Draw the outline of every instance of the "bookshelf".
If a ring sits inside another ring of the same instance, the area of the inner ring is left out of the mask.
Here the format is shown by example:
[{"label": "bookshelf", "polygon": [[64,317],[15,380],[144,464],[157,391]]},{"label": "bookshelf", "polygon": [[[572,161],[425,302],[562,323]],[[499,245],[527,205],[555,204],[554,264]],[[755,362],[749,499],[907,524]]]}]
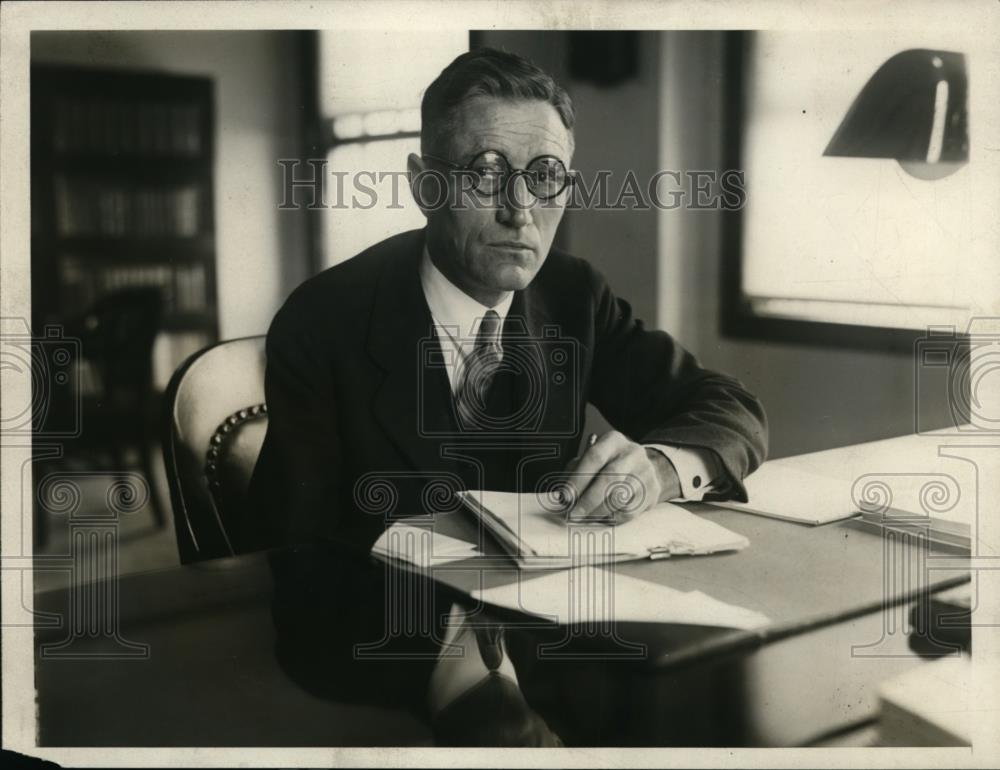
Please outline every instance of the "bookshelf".
[{"label": "bookshelf", "polygon": [[105,295],[128,287],[160,287],[164,302],[163,329],[154,346],[154,376],[159,387],[189,354],[218,339],[213,198],[213,82],[208,78],[133,71],[34,65],[31,74],[32,285],[33,328],[41,329],[48,324],[69,324]]}]

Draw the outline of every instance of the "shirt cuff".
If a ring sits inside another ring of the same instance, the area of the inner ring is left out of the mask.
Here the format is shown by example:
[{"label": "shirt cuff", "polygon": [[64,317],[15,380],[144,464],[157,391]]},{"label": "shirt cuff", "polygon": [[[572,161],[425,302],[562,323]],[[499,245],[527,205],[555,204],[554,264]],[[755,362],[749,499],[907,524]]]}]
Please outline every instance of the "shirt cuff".
[{"label": "shirt cuff", "polygon": [[673,466],[680,480],[681,496],[673,501],[697,502],[702,500],[705,494],[716,491],[714,485],[720,478],[722,471],[719,461],[711,450],[696,448],[652,444],[644,446],[660,451]]}]

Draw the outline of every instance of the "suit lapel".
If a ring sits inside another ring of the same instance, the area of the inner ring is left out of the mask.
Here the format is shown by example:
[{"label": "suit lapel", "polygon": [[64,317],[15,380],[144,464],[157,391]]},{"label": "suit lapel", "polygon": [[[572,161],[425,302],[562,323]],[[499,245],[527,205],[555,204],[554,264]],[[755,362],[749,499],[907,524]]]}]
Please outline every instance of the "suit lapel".
[{"label": "suit lapel", "polygon": [[417,472],[456,472],[455,461],[441,456],[441,442],[454,435],[455,426],[450,387],[441,352],[420,283],[419,266],[423,244],[423,231],[417,231],[404,244],[398,254],[387,259],[381,270],[369,331],[368,348],[373,357],[385,371],[385,378],[374,397],[373,406],[376,420]]}]

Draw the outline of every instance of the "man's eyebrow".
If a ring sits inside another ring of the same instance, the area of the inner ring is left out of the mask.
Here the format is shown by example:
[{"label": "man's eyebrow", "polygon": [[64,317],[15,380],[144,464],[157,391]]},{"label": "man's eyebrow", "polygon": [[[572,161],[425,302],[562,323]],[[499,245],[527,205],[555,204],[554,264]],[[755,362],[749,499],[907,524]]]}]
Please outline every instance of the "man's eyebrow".
[{"label": "man's eyebrow", "polygon": [[[510,161],[510,156],[514,153],[500,146],[500,143],[492,143],[485,139],[477,139],[470,150],[460,158],[456,159],[464,163],[470,162],[477,156],[486,151],[495,151],[501,153]],[[528,161],[541,157],[553,157],[558,159],[566,165],[569,165],[565,158],[570,154],[569,151],[562,148],[554,148],[550,150],[544,150],[533,153],[528,157]]]},{"label": "man's eyebrow", "polygon": [[[505,134],[495,134],[487,131],[477,133],[473,142],[473,150],[469,157],[470,161],[474,155],[487,150],[495,150],[509,156],[514,150],[504,147],[505,141],[511,138]],[[553,152],[544,151],[535,153],[530,157],[537,157],[541,155],[552,155],[561,159],[565,155],[571,153],[571,147],[563,146],[555,132],[545,130],[543,138],[552,144]]]}]

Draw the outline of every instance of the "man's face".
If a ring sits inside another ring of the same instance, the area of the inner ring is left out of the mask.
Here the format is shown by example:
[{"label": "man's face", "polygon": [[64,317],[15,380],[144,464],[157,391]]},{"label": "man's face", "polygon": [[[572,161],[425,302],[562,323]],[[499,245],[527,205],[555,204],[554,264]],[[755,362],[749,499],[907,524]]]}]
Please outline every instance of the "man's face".
[{"label": "man's face", "polygon": [[[544,262],[563,214],[567,191],[546,203],[538,200],[528,191],[525,177],[518,175],[508,188],[492,198],[471,192],[457,197],[465,205],[446,207],[428,213],[429,248],[436,264],[449,279],[471,296],[488,305],[504,292],[519,290],[528,286]],[[455,113],[455,130],[447,152],[438,151],[442,157],[464,166],[485,150],[494,150],[504,154],[513,169],[522,170],[534,159],[545,155],[558,157],[569,169],[573,142],[554,107],[543,101],[514,101],[490,97],[476,97],[462,104]],[[464,182],[448,174],[452,191]]]}]

